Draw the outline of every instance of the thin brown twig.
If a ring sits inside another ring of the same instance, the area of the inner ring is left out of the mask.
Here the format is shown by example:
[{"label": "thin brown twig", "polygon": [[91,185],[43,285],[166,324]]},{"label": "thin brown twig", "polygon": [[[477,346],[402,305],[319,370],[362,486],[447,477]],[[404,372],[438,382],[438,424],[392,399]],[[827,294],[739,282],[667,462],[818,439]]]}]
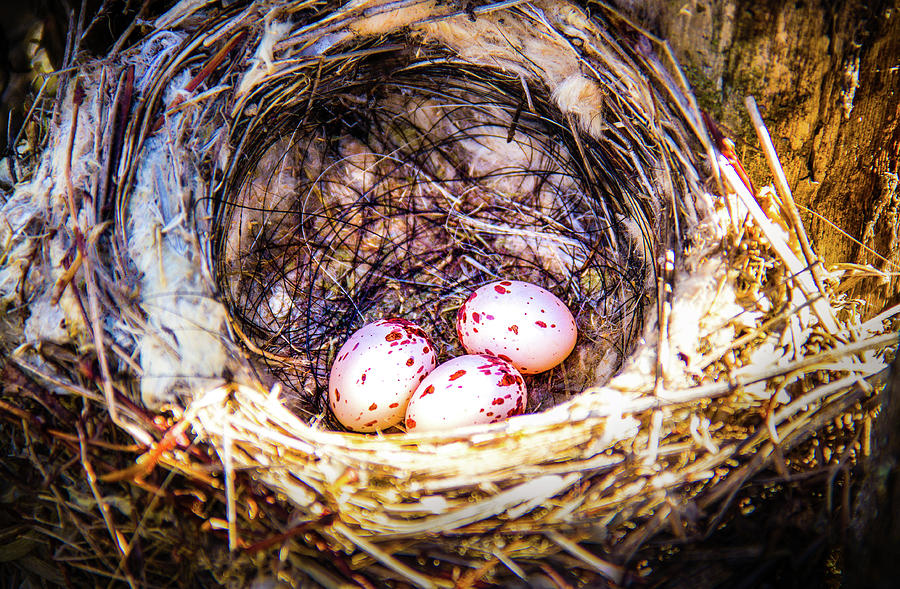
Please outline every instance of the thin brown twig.
[{"label": "thin brown twig", "polygon": [[[60,511],[61,515],[64,513],[66,518],[72,523],[90,547],[92,552],[95,557],[111,567],[111,563],[106,563],[105,552],[97,542],[89,530],[89,526],[85,525],[70,507],[54,483],[48,486],[54,498],[55,504]],[[59,524],[62,525],[62,520]]]},{"label": "thin brown twig", "polygon": [[35,416],[28,412],[20,408],[14,406],[0,399],[0,409],[9,413],[15,418],[27,423],[36,425]]},{"label": "thin brown twig", "polygon": [[81,463],[90,488],[112,541],[119,554],[119,566],[124,569],[127,582],[132,589],[136,589],[137,585],[129,571],[122,566],[128,557],[128,548],[124,537],[116,528],[109,506],[103,497],[97,484],[97,477],[87,455],[87,446],[84,431],[80,422],[76,422],[75,426],[78,433],[81,455]]},{"label": "thin brown twig", "polygon": [[479,567],[471,569],[462,575],[456,582],[455,589],[469,589],[481,580],[484,576],[488,574],[500,563],[500,559],[496,556],[494,556],[483,562]]},{"label": "thin brown twig", "polygon": [[575,589],[572,585],[566,582],[559,573],[546,562],[543,561],[538,564],[543,572],[548,576],[558,589]]},{"label": "thin brown twig", "polygon": [[616,584],[621,584],[624,578],[625,572],[624,568],[618,565],[603,560],[559,532],[555,531],[550,531],[546,533],[547,537],[574,557],[580,560],[589,568],[595,571]]},{"label": "thin brown twig", "polygon": [[[116,452],[131,453],[136,453],[145,450],[145,447],[139,444],[121,444],[108,442],[100,439],[87,439],[82,441],[88,445]],[[74,435],[70,433],[54,429],[47,429],[46,432],[49,435],[72,442],[81,443],[82,439],[78,435]]]}]

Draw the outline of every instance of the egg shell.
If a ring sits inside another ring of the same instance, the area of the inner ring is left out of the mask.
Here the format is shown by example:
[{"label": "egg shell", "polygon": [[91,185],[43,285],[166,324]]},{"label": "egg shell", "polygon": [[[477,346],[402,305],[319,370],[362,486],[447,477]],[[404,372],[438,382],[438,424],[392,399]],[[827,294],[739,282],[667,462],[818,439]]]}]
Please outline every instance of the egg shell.
[{"label": "egg shell", "polygon": [[468,354],[492,354],[509,361],[523,374],[533,374],[549,370],[562,362],[573,351],[577,338],[577,328],[573,315],[562,301],[549,291],[531,283],[520,281],[500,281],[484,285],[472,293],[458,311],[456,324],[457,336]]},{"label": "egg shell", "polygon": [[329,381],[329,406],[339,422],[349,429],[361,432],[371,432],[384,429],[397,424],[403,419],[410,396],[417,386],[436,367],[436,355],[433,343],[418,325],[403,319],[385,319],[366,325],[354,333],[341,347],[332,366]]},{"label": "egg shell", "polygon": [[418,386],[407,406],[405,424],[408,432],[419,432],[441,430],[471,425],[497,422],[524,412],[527,400],[527,392],[523,377],[510,363],[495,356],[479,354],[458,356],[436,367]]}]

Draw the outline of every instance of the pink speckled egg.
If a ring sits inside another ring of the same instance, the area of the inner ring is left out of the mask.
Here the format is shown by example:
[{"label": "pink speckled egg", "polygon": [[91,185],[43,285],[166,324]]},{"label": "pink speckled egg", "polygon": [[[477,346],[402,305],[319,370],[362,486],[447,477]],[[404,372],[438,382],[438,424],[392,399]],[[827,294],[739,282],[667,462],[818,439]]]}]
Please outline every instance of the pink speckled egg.
[{"label": "pink speckled egg", "polygon": [[509,361],[523,374],[533,374],[549,370],[562,362],[573,350],[577,337],[577,329],[573,315],[561,300],[544,288],[522,281],[500,281],[485,285],[474,291],[458,311],[456,324],[457,334],[465,350],[470,354],[484,353],[494,355]]},{"label": "pink speckled egg", "polygon": [[413,394],[406,409],[405,423],[408,432],[418,432],[448,429],[462,426],[496,422],[524,412],[527,399],[526,387],[522,376],[510,363],[495,356],[479,354],[460,356],[443,363],[432,371],[419,385]]},{"label": "pink speckled egg", "polygon": [[433,343],[418,325],[403,319],[385,319],[366,325],[357,331],[342,345],[332,366],[329,381],[329,405],[336,418],[348,429],[361,432],[371,432],[385,429],[398,423],[403,419],[410,396],[417,386],[436,367],[436,355]]}]

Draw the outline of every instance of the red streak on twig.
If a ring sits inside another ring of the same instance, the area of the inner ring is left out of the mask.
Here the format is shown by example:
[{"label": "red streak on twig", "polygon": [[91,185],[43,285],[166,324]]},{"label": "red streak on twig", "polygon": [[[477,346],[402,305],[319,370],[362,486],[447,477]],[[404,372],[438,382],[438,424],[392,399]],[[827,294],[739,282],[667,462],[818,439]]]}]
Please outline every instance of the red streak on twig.
[{"label": "red streak on twig", "polygon": [[[241,31],[224,45],[209,61],[185,87],[187,93],[193,92],[201,83],[207,79],[210,75],[222,62],[229,52],[231,52],[247,35],[247,31]],[[184,100],[184,94],[178,94],[167,109],[172,109],[180,105]],[[166,113],[162,114],[153,127],[154,132],[160,130]]]},{"label": "red streak on twig", "polygon": [[329,525],[335,517],[335,513],[329,513],[316,520],[304,523],[291,528],[284,532],[256,542],[244,548],[244,552],[250,553],[250,554],[267,549],[280,544],[304,532]]},{"label": "red streak on twig", "polygon": [[233,49],[245,38],[247,34],[246,30],[242,30],[239,34],[234,37],[229,41],[217,52],[203,69],[189,82],[185,88],[187,92],[193,92],[221,63],[229,52]]},{"label": "red streak on twig", "polygon": [[164,453],[173,450],[191,422],[187,419],[183,419],[168,430],[161,440],[147,452],[139,457],[136,464],[131,467],[104,475],[100,479],[105,482],[114,482],[132,479],[142,478],[148,474],[154,469],[160,458]]},{"label": "red streak on twig", "polygon": [[715,144],[716,149],[729,160],[737,173],[753,196],[757,194],[753,184],[736,154],[733,141],[726,137],[720,130],[713,120],[705,111],[701,111],[704,122]]}]

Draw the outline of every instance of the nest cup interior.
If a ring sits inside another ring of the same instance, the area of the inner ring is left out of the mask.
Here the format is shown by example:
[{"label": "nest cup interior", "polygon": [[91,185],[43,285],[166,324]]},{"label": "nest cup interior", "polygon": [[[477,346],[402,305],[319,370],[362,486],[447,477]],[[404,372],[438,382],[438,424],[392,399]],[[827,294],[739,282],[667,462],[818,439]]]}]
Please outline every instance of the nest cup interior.
[{"label": "nest cup interior", "polygon": [[292,75],[279,76],[258,90],[268,108],[243,112],[232,129],[234,144],[242,146],[232,155],[233,168],[217,198],[214,255],[219,283],[237,331],[250,352],[264,381],[282,383],[290,407],[302,417],[324,419],[328,428],[342,428],[326,411],[329,368],[343,340],[366,323],[382,318],[401,317],[419,323],[437,345],[439,363],[464,353],[455,333],[456,310],[476,287],[494,280],[524,280],[543,286],[558,296],[574,314],[580,332],[576,349],[560,367],[528,378],[528,413],[545,409],[613,376],[639,333],[653,284],[646,244],[654,238],[624,214],[624,193],[634,190],[635,171],[616,158],[609,146],[578,130],[577,125],[555,105],[551,88],[497,69],[464,63],[446,48],[433,44],[415,45],[400,37],[354,48],[361,56],[339,63],[309,61],[316,82],[300,88]]}]

